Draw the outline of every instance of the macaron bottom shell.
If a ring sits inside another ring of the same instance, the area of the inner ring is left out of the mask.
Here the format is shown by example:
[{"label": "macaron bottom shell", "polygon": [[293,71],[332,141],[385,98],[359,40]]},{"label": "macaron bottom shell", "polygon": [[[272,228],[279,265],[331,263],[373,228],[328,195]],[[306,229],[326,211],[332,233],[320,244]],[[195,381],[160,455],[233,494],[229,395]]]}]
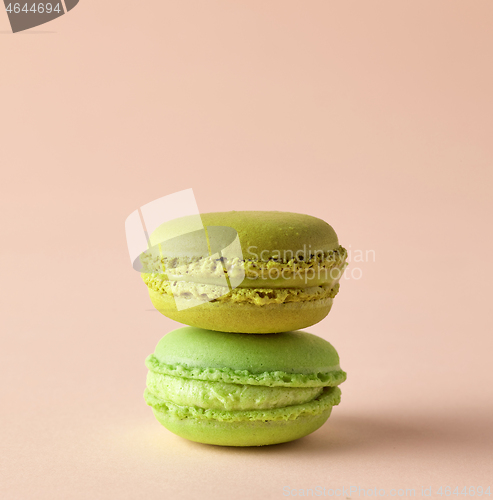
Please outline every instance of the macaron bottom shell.
[{"label": "macaron bottom shell", "polygon": [[184,324],[211,330],[228,332],[262,334],[283,332],[302,329],[318,323],[328,315],[333,305],[333,299],[328,297],[322,299],[298,302],[290,302],[278,304],[268,304],[260,306],[248,303],[206,302],[196,306],[178,311],[173,297],[149,289],[149,296],[155,308],[165,316]]},{"label": "macaron bottom shell", "polygon": [[151,406],[157,420],[166,428],[178,436],[200,443],[227,446],[260,446],[283,443],[301,438],[313,432],[323,425],[329,417],[333,406],[339,404],[341,393],[339,387],[327,387],[320,396],[305,404],[267,410],[234,411],[214,410],[206,410],[196,407],[179,406],[171,402],[162,400],[147,389],[144,394],[147,404]]},{"label": "macaron bottom shell", "polygon": [[310,415],[300,416],[293,420],[251,421],[235,421],[231,422],[193,417],[181,418],[171,413],[158,409],[152,408],[156,419],[167,429],[177,435],[188,440],[205,444],[240,447],[273,445],[291,441],[304,437],[321,427],[327,420],[331,414],[332,406],[318,415]]}]

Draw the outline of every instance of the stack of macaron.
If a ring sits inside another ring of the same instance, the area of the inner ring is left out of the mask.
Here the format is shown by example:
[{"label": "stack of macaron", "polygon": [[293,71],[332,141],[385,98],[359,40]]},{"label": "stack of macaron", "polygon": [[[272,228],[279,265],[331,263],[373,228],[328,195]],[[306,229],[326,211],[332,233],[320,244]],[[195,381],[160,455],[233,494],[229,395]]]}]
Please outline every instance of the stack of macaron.
[{"label": "stack of macaron", "polygon": [[286,442],[305,436],[319,428],[329,417],[333,406],[340,402],[340,385],[347,377],[340,367],[338,353],[328,341],[300,329],[317,323],[327,316],[339,289],[339,281],[346,265],[347,254],[330,225],[316,217],[286,212],[233,212],[201,214],[199,228],[195,216],[185,217],[163,224],[149,237],[150,249],[142,255],[143,275],[153,305],[164,315],[186,325],[165,335],[145,362],[149,370],[145,398],[160,423],[179,436],[202,443],[230,446],[259,446]]}]

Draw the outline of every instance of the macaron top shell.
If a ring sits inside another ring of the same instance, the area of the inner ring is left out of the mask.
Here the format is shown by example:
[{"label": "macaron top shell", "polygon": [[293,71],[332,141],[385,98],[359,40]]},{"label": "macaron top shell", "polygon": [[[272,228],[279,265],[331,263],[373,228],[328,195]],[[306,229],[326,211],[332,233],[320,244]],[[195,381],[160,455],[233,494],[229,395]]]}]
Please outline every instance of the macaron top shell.
[{"label": "macaron top shell", "polygon": [[296,387],[316,387],[337,386],[345,380],[347,374],[340,369],[338,354],[332,345],[323,339],[307,332],[297,331],[256,336],[207,330],[194,327],[183,327],[169,333],[160,340],[153,354],[147,358],[146,363],[149,369],[157,373],[201,380],[254,385]]},{"label": "macaron top shell", "polygon": [[337,235],[332,227],[323,220],[308,215],[288,212],[270,211],[232,211],[228,212],[206,213],[201,216],[205,226],[227,226],[237,230],[244,258],[252,258],[252,254],[264,251],[264,255],[288,251],[295,253],[299,251],[327,251],[335,249],[339,246]]},{"label": "macaron top shell", "polygon": [[[244,259],[265,260],[271,257],[283,259],[286,253],[290,258],[298,252],[303,252],[305,260],[311,252],[326,252],[337,249],[339,245],[337,235],[331,226],[323,220],[307,215],[288,212],[270,211],[232,211],[226,212],[205,213],[200,215],[204,227],[214,234],[209,234],[209,242],[212,254],[228,245],[235,234],[227,231],[215,231],[211,228],[233,228],[238,235]],[[197,224],[199,217],[195,215],[172,220],[161,225],[150,236],[151,246],[179,236],[177,241],[180,247],[179,252],[183,253],[181,247],[186,247],[190,255],[207,255],[207,248],[204,244],[204,238]],[[173,253],[173,242],[166,246],[167,253]],[[197,248],[193,248],[195,240]]]}]

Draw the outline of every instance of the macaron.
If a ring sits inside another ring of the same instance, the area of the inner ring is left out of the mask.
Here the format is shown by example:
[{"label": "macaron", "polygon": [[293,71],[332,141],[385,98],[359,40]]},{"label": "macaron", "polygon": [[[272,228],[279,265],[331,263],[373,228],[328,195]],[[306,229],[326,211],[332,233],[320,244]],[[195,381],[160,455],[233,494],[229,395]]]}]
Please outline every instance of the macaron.
[{"label": "macaron", "polygon": [[347,251],[339,244],[336,233],[327,222],[312,216],[287,212],[233,211],[201,214],[202,229],[197,230],[197,216],[179,218],[161,225],[150,237],[151,249],[142,255],[143,270],[142,277],[148,288],[152,304],[164,315],[183,324],[219,331],[263,334],[297,330],[318,323],[328,314],[339,289],[339,281],[346,266]]},{"label": "macaron", "polygon": [[195,327],[182,327],[167,334],[158,343],[154,353],[145,360],[149,370],[144,397],[159,422],[173,433],[189,440],[208,444],[228,446],[263,446],[291,441],[308,435],[323,425],[330,416],[332,407],[340,403],[340,390],[337,386],[346,380],[346,374],[340,367],[338,354],[330,343],[308,332],[296,331],[267,335],[249,335],[200,329]]}]

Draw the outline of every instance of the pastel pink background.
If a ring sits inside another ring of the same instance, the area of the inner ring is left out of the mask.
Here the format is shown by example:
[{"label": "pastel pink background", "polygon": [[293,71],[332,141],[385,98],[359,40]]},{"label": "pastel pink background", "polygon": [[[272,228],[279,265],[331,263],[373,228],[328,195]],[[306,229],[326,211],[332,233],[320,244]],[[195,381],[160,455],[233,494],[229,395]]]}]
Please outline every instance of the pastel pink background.
[{"label": "pastel pink background", "polygon": [[[493,168],[493,2],[489,0],[294,0],[136,2],[82,0],[72,12],[49,24],[12,36],[5,11],[0,12],[1,261],[0,496],[5,499],[170,498],[283,498],[283,488],[415,488],[419,497],[423,486],[492,486],[493,408],[491,285],[493,242],[491,229]],[[330,317],[309,330],[333,342],[350,377],[342,387],[344,399],[325,426],[310,437],[288,444],[258,449],[229,449],[186,442],[161,428],[142,399],[146,373],[144,361],[162,335],[179,325],[153,311],[141,278],[130,266],[124,232],[124,219],[138,207],[157,198],[192,186],[200,211],[281,210],[308,213],[329,221],[347,249],[375,251],[375,262],[352,262],[350,269],[361,268],[362,278],[344,280]]]}]

